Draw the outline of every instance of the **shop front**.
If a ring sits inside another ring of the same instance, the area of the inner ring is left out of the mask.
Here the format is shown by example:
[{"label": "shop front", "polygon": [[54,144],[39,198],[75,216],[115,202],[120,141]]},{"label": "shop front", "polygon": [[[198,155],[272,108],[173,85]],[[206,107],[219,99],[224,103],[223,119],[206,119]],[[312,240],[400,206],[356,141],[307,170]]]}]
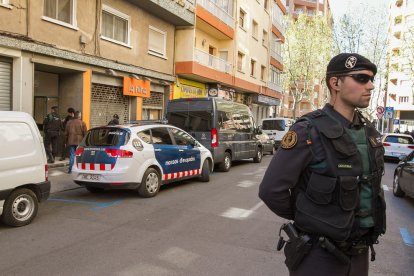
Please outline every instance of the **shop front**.
[{"label": "shop front", "polygon": [[270,97],[263,95],[257,94],[253,94],[252,97],[252,109],[253,115],[255,118],[256,122],[260,122],[263,118],[272,117],[276,117],[276,116],[275,112],[277,107],[280,106],[280,99]]},{"label": "shop front", "polygon": [[4,58],[0,56],[0,111],[10,111],[12,106],[12,89],[11,91],[12,85],[11,86],[12,81],[12,60],[10,59]]},{"label": "shop front", "polygon": [[202,83],[181,78],[178,78],[176,83],[173,87],[173,92],[170,99],[191,98],[202,98],[207,97],[206,85]]}]

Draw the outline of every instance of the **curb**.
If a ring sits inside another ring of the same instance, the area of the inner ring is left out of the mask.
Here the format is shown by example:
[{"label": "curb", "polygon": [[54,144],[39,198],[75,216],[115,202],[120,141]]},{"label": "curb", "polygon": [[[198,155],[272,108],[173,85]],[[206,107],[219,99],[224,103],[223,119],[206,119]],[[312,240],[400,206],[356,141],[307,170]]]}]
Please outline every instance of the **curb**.
[{"label": "curb", "polygon": [[69,162],[67,161],[58,161],[54,163],[48,163],[48,167],[51,169],[61,167],[69,166]]}]

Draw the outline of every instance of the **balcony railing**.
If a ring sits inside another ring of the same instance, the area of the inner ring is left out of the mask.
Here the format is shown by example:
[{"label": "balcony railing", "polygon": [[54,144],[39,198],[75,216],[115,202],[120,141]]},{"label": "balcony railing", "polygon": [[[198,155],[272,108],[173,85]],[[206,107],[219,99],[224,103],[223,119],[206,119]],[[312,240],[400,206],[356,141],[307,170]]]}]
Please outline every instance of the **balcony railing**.
[{"label": "balcony railing", "polygon": [[285,28],[282,22],[282,20],[273,16],[272,18],[272,22],[283,35],[285,32]]},{"label": "balcony railing", "polygon": [[218,6],[213,2],[210,0],[197,0],[197,4],[198,4],[214,15],[222,21],[227,25],[233,28],[234,28],[235,22],[234,18],[224,10]]},{"label": "balcony railing", "polygon": [[280,85],[272,82],[268,82],[268,88],[273,89],[271,90],[277,91],[281,93],[283,92],[283,87]]},{"label": "balcony railing", "polygon": [[198,49],[195,49],[194,58],[195,61],[201,64],[212,68],[219,71],[227,73],[230,73],[232,68],[232,64],[226,61],[215,56],[211,55],[206,52],[202,51]]},{"label": "balcony railing", "polygon": [[281,63],[283,63],[283,58],[280,53],[278,53],[275,49],[271,49],[271,56]]}]

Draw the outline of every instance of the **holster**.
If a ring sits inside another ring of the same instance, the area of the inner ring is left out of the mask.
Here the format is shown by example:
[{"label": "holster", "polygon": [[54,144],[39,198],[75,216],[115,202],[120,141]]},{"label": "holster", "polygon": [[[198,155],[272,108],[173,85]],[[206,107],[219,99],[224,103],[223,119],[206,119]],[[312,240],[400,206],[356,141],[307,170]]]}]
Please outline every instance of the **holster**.
[{"label": "holster", "polygon": [[302,235],[295,238],[290,238],[290,239],[286,244],[284,248],[285,257],[286,257],[285,263],[289,270],[293,271],[297,269],[304,258],[310,251],[312,247],[312,245],[310,241],[310,237],[306,235]]}]

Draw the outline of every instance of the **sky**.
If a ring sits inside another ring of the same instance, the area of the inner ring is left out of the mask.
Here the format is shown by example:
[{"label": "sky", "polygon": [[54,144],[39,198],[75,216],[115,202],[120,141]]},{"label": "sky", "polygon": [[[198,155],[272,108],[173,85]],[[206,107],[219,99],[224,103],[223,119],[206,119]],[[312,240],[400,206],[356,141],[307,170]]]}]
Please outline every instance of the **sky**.
[{"label": "sky", "polygon": [[379,4],[384,5],[388,5],[388,3],[392,0],[329,0],[330,5],[334,20],[342,15],[346,12],[348,7],[351,7],[351,11],[353,11],[356,16],[359,14],[358,9],[359,4],[364,4],[364,3],[369,6],[375,6]]}]

